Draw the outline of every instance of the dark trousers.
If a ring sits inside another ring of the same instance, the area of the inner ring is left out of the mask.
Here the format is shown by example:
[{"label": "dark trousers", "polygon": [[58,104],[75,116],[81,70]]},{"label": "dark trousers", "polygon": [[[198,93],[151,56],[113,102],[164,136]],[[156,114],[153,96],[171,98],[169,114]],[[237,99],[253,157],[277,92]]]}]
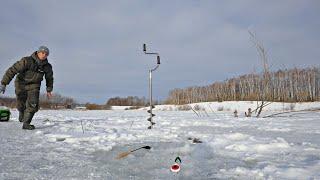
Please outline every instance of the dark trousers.
[{"label": "dark trousers", "polygon": [[27,90],[22,86],[18,86],[20,85],[16,86],[16,90],[15,90],[17,101],[17,108],[19,112],[29,113],[32,114],[36,113],[39,109],[39,98],[40,90],[38,89]]}]

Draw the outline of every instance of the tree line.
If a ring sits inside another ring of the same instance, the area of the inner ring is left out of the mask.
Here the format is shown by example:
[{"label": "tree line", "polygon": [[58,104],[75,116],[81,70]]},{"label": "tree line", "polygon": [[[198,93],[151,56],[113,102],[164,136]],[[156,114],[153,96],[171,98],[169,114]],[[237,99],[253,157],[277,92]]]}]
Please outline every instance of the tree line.
[{"label": "tree line", "polygon": [[225,80],[224,82],[216,82],[207,86],[195,86],[182,89],[174,89],[169,92],[169,97],[165,100],[166,104],[183,104],[212,101],[267,101],[290,102],[302,102],[319,101],[320,97],[319,93],[320,87],[320,68],[316,67],[300,69],[296,68],[293,69],[279,70],[275,72],[256,74],[253,73],[244,75],[234,78]]},{"label": "tree line", "polygon": [[41,108],[46,109],[73,109],[76,105],[77,104],[75,100],[74,99],[70,97],[64,96],[58,93],[55,93],[54,96],[49,99],[47,98],[46,94],[41,94],[39,98],[39,104]]},{"label": "tree line", "polygon": [[[106,105],[113,106],[148,106],[149,104],[149,100],[144,97],[130,96],[126,97],[115,97],[108,99]],[[153,101],[153,104],[159,104],[159,102],[157,101]]]},{"label": "tree line", "polygon": [[[73,98],[64,96],[57,93],[51,98],[49,100],[46,95],[47,94],[41,94],[39,98],[39,104],[42,109],[71,109],[75,107],[76,106],[76,102]],[[16,98],[6,97],[0,97],[0,106],[4,106],[12,108],[15,108],[17,103]]]}]

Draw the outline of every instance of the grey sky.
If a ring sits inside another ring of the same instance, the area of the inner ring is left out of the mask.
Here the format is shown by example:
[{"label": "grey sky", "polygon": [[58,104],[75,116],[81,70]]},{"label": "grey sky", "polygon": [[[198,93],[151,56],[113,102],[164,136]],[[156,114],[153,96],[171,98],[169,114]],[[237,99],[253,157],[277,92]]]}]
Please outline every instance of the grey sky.
[{"label": "grey sky", "polygon": [[[0,13],[0,71],[1,77],[7,68],[22,57],[29,55],[40,45],[47,45],[51,51],[49,59],[54,68],[55,80],[54,91],[75,98],[81,102],[89,102],[105,103],[108,98],[115,96],[126,96],[130,95],[147,96],[148,92],[148,69],[155,64],[155,58],[142,54],[142,44],[147,43],[149,49],[160,53],[162,60],[162,65],[154,74],[154,95],[156,99],[165,99],[170,89],[198,85],[204,85],[254,71],[261,72],[261,62],[253,45],[250,41],[248,29],[255,31],[259,39],[263,42],[269,53],[270,63],[273,69],[283,68],[319,66],[320,1],[316,0],[242,0],[226,1],[210,0],[206,1],[198,0],[183,0],[177,1],[167,0],[159,1],[143,0],[139,1],[129,0],[110,1],[104,0],[95,1],[75,0],[62,1],[52,0],[41,1],[37,0],[1,0]],[[14,90],[12,82],[8,89],[7,95],[14,96]]]}]

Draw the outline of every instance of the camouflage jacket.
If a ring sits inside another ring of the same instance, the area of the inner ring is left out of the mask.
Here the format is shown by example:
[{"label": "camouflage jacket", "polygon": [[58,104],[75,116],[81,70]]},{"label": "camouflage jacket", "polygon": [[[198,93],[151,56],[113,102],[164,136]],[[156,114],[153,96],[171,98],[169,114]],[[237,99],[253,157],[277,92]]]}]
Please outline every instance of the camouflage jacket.
[{"label": "camouflage jacket", "polygon": [[18,61],[9,68],[4,75],[2,79],[1,84],[6,85],[8,85],[17,73],[16,81],[15,79],[16,87],[19,86],[19,87],[24,86],[25,89],[28,90],[39,88],[40,90],[41,84],[42,79],[43,81],[43,76],[45,76],[46,82],[46,87],[47,92],[51,92],[53,89],[53,73],[51,64],[49,63],[47,59],[42,61],[39,60],[36,54],[36,52],[34,52],[31,56],[25,57],[24,57],[19,61]]}]

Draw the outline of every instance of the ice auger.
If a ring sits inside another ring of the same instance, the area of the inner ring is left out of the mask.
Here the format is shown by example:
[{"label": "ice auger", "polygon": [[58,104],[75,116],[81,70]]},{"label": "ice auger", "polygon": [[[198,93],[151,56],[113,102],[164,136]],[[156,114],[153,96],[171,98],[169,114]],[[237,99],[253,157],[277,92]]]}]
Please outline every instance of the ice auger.
[{"label": "ice auger", "polygon": [[151,116],[147,119],[151,124],[148,128],[148,129],[152,129],[153,125],[155,125],[155,122],[153,121],[153,117],[156,115],[152,113],[152,109],[156,106],[153,105],[152,94],[152,72],[156,70],[160,65],[160,57],[159,53],[155,53],[147,52],[146,48],[146,44],[143,44],[143,50],[145,54],[154,55],[158,56],[157,57],[157,63],[156,67],[153,68],[149,70],[149,97],[150,103],[149,101],[150,107],[151,108],[147,111],[150,115]]}]

